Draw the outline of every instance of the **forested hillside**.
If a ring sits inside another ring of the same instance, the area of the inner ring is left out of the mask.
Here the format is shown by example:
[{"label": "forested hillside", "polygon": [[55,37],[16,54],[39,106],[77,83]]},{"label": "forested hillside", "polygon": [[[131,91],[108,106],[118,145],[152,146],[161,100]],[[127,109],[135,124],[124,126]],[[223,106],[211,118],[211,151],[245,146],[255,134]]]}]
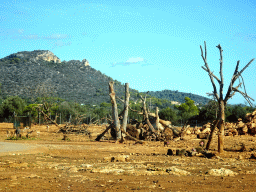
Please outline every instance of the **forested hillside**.
[{"label": "forested hillside", "polygon": [[211,100],[207,98],[202,96],[190,93],[179,92],[179,91],[164,90],[162,91],[150,91],[149,90],[148,95],[150,95],[157,98],[170,100],[172,101],[176,101],[182,103],[184,102],[184,98],[187,97],[188,97],[196,102],[194,103],[202,104],[206,104]]},{"label": "forested hillside", "polygon": [[[82,61],[76,60],[57,62],[58,58],[48,51],[37,50],[30,52],[26,51],[13,54],[4,58],[0,59],[0,66],[1,74],[0,78],[1,88],[1,94],[2,98],[6,98],[8,96],[20,96],[20,97],[33,102],[38,97],[48,96],[55,97],[59,97],[68,101],[73,101],[82,104],[99,104],[103,102],[110,102],[108,90],[108,82],[113,80],[112,78],[89,66],[84,64]],[[207,103],[208,99],[206,98],[189,93],[184,93],[176,91],[171,91],[166,90],[154,92],[150,91],[148,94],[161,100],[152,99],[152,105],[154,105],[165,107],[171,103],[168,100],[183,102],[185,97],[189,97],[197,103]],[[115,79],[115,88],[116,94],[120,97],[124,96],[124,85]],[[131,101],[135,101],[139,99],[137,90],[130,89]],[[55,61],[46,61],[39,56],[42,55],[46,58],[53,57]],[[165,101],[161,99],[166,99]]]}]

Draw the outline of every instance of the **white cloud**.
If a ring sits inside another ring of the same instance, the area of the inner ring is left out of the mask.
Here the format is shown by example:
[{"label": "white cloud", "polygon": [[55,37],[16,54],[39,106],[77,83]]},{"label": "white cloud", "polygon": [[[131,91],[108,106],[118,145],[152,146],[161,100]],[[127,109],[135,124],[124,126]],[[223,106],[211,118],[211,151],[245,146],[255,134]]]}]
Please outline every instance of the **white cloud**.
[{"label": "white cloud", "polygon": [[24,29],[8,29],[0,28],[0,35],[5,36],[11,36],[19,34],[22,34],[24,31]]},{"label": "white cloud", "polygon": [[69,37],[69,35],[65,34],[50,34],[52,35],[41,37],[44,39],[65,39]]},{"label": "white cloud", "polygon": [[142,58],[138,58],[140,57],[136,58],[130,58],[125,62],[128,63],[136,63],[146,61]]},{"label": "white cloud", "polygon": [[13,36],[14,39],[21,39],[36,40],[41,38],[36,34],[28,34],[30,35],[25,35]]},{"label": "white cloud", "polygon": [[142,67],[145,66],[154,65],[152,64],[147,63],[147,60],[143,58],[138,57],[136,58],[129,58],[127,61],[123,62],[119,62],[111,63],[111,67],[114,67],[118,65],[124,66],[128,66],[134,64],[141,65]]},{"label": "white cloud", "polygon": [[57,47],[70,46],[71,44],[71,42],[64,42],[60,40],[57,40],[54,44],[54,45],[53,49]]}]

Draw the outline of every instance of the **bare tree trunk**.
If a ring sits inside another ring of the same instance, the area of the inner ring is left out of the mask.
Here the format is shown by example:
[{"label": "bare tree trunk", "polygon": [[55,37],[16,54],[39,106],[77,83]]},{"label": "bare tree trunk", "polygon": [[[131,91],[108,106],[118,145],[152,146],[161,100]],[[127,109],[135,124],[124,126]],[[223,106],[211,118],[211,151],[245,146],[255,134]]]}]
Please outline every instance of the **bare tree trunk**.
[{"label": "bare tree trunk", "polygon": [[[244,70],[252,63],[254,59],[250,60],[250,61],[242,70],[238,71],[240,61],[238,59],[237,64],[233,75],[227,92],[225,98],[223,96],[224,79],[223,76],[223,58],[222,53],[223,51],[221,45],[215,46],[219,49],[220,55],[220,79],[216,76],[213,73],[210,69],[207,62],[207,53],[206,42],[204,42],[205,52],[203,52],[203,49],[201,45],[200,47],[201,51],[201,55],[203,59],[205,64],[205,65],[201,67],[207,72],[210,78],[213,88],[213,93],[211,93],[218,102],[219,106],[219,113],[218,115],[219,117],[217,121],[219,121],[219,125],[218,144],[218,152],[223,154],[224,150],[224,145],[225,113],[225,107],[227,103],[228,100],[233,97],[236,92],[238,92],[246,99],[248,103],[252,106],[252,104],[250,100],[254,101],[252,98],[247,95],[245,88],[244,82],[239,83],[239,85],[235,87],[233,87],[234,84],[237,79],[237,78],[241,77],[243,82],[243,79],[241,75]],[[219,94],[218,94],[216,86],[214,80],[216,80],[219,84]],[[238,89],[243,84],[245,92],[243,92]],[[210,139],[207,144],[208,149],[210,144],[211,140],[211,139]],[[215,125],[211,133],[211,138],[214,130]]]},{"label": "bare tree trunk", "polygon": [[142,102],[143,100],[143,105],[142,110],[143,108],[143,114],[149,127],[149,130],[154,133],[155,133],[154,128],[151,123],[150,123],[148,114],[146,106],[146,97],[144,100],[142,96],[141,95]]},{"label": "bare tree trunk", "polygon": [[218,139],[218,151],[219,153],[223,153],[224,151],[224,136],[225,120],[225,105],[223,99],[221,102],[220,100],[219,109],[219,113],[221,117],[220,118],[219,130]]},{"label": "bare tree trunk", "polygon": [[111,99],[112,107],[112,114],[114,121],[115,128],[116,134],[116,139],[121,139],[121,132],[119,119],[118,115],[118,111],[115,97],[114,86],[113,88],[114,82],[112,81],[110,82],[109,83],[109,94]]},{"label": "bare tree trunk", "polygon": [[158,131],[158,136],[159,134],[159,119],[158,112],[158,110],[159,112],[158,107],[156,107],[156,127]]},{"label": "bare tree trunk", "polygon": [[98,135],[96,139],[94,140],[99,141],[100,141],[100,140],[108,131],[110,129],[115,126],[114,125],[112,122],[105,130],[105,131]]},{"label": "bare tree trunk", "polygon": [[216,120],[212,127],[211,128],[211,132],[206,146],[206,150],[209,150],[211,144],[215,129],[218,125],[220,120],[218,119],[220,118],[216,118]]},{"label": "bare tree trunk", "polygon": [[55,121],[51,120],[51,118],[41,110],[40,111],[44,116],[44,117],[50,121],[58,127],[60,127]]},{"label": "bare tree trunk", "polygon": [[129,108],[128,109],[129,105],[129,96],[130,98],[129,89],[129,83],[125,83],[125,96],[124,111],[125,109],[124,114],[122,128],[126,133],[127,120],[128,116],[128,112]]}]

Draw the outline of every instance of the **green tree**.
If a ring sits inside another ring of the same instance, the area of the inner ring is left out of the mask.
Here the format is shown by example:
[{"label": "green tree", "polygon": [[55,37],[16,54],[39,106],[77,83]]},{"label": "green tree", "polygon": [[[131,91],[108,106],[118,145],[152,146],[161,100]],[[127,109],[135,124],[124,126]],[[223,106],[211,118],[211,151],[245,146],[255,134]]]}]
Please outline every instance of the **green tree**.
[{"label": "green tree", "polygon": [[169,107],[166,107],[166,108],[160,111],[159,114],[160,119],[168,120],[172,122],[172,124],[176,125],[174,124],[176,124],[178,119],[177,114],[177,112],[173,109]]},{"label": "green tree", "polygon": [[183,103],[180,105],[175,107],[179,110],[179,115],[181,118],[181,119],[185,121],[185,125],[187,123],[188,119],[194,116],[199,115],[199,111],[197,107],[194,103],[195,102],[188,97],[185,97],[185,103]]},{"label": "green tree", "polygon": [[30,113],[30,114],[32,118],[36,118],[38,115],[38,107],[37,109],[38,104],[31,104],[27,105],[24,109],[24,113]]},{"label": "green tree", "polygon": [[26,106],[26,104],[24,100],[17,96],[11,96],[4,100],[1,106],[1,116],[5,118],[7,118],[13,115],[15,111],[16,116],[17,115],[22,115],[23,113],[23,111]]}]

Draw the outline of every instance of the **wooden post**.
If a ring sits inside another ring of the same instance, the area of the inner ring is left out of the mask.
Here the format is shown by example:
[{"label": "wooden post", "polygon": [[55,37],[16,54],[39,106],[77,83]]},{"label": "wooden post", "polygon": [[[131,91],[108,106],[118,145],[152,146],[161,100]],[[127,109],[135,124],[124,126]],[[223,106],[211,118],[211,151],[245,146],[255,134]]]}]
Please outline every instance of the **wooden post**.
[{"label": "wooden post", "polygon": [[119,119],[118,114],[117,104],[116,102],[114,89],[113,85],[114,87],[114,82],[112,81],[110,82],[109,83],[109,95],[111,99],[112,107],[112,114],[114,121],[115,128],[116,134],[116,139],[120,140],[121,138],[121,132]]}]

